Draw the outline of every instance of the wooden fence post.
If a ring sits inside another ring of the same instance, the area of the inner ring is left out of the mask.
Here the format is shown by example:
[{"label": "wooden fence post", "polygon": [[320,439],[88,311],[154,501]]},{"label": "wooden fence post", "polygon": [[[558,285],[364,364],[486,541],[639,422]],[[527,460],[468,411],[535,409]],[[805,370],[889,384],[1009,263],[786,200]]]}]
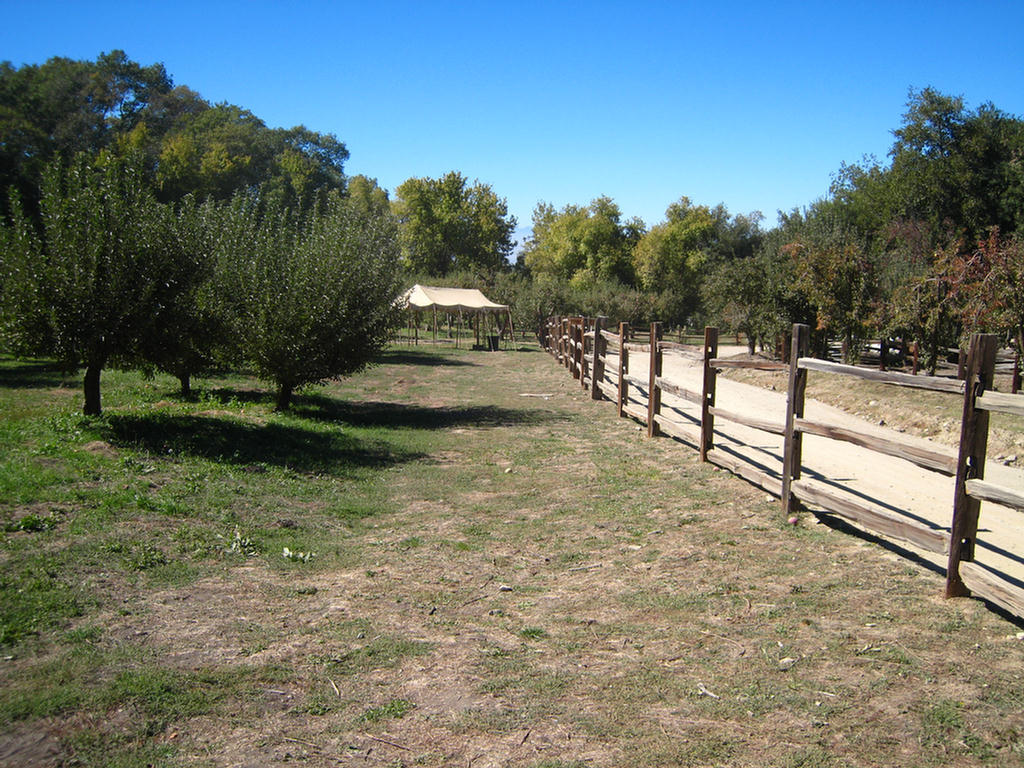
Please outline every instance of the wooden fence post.
[{"label": "wooden fence post", "polygon": [[[593,363],[586,360],[588,343],[587,335],[592,329],[592,320],[584,316],[581,331],[581,384],[585,390],[588,386],[585,380],[589,377],[592,381],[592,375]],[[593,346],[591,343],[591,350]]]},{"label": "wooden fence post", "polygon": [[566,318],[565,324],[566,332],[565,336],[566,342],[566,369],[575,377],[574,367],[575,365],[575,343],[574,326],[575,318]]},{"label": "wooden fence post", "polygon": [[593,380],[593,375],[592,366],[587,363],[587,336],[588,330],[591,326],[590,319],[583,316],[579,334],[580,352],[580,379],[581,385],[584,389],[588,388],[586,380],[589,372],[591,380]]},{"label": "wooden fence post", "polygon": [[1021,390],[1021,354],[1019,350],[1015,352],[1011,384],[1011,393],[1016,394]]},{"label": "wooden fence post", "polygon": [[619,326],[619,349],[618,372],[618,396],[617,407],[619,419],[623,417],[623,407],[628,401],[628,383],[625,378],[629,373],[629,355],[626,345],[628,342],[630,334],[628,323],[622,322]]},{"label": "wooden fence post", "polygon": [[714,417],[710,410],[715,404],[717,369],[711,366],[710,361],[718,355],[718,329],[714,327],[706,327],[704,333],[703,387],[701,417],[700,461],[707,462],[707,454],[713,447]]},{"label": "wooden fence post", "polygon": [[975,408],[975,398],[992,387],[998,339],[995,334],[976,334],[972,337],[965,368],[965,391],[952,520],[946,590],[946,597],[968,596],[971,592],[962,581],[959,572],[959,564],[963,561],[973,561],[980,506],[980,501],[967,495],[966,481],[970,479],[983,479],[987,447],[989,416],[988,411]]},{"label": "wooden fence post", "polygon": [[657,380],[662,374],[662,350],[660,344],[662,337],[662,326],[660,322],[653,322],[650,328],[650,363],[648,405],[648,437],[656,437],[659,433],[656,418],[660,413],[661,399],[661,392]]},{"label": "wooden fence post", "polygon": [[564,365],[571,375],[574,360],[572,342],[572,319],[566,316],[563,321]]},{"label": "wooden fence post", "polygon": [[807,355],[809,339],[809,326],[804,324],[794,324],[791,347],[789,380],[788,387],[782,475],[782,499],[783,513],[788,515],[795,506],[791,491],[792,481],[800,478],[802,458],[802,434],[795,429],[795,420],[803,416],[806,387],[807,371],[798,367],[799,358]]},{"label": "wooden fence post", "polygon": [[583,380],[583,333],[584,317],[572,317],[572,379]]},{"label": "wooden fence post", "polygon": [[604,396],[599,384],[603,382],[605,371],[605,356],[607,352],[607,341],[603,335],[607,321],[607,317],[599,316],[595,319],[594,328],[595,337],[593,346],[594,352],[594,360],[592,368],[592,379],[591,396],[593,400],[599,400]]},{"label": "wooden fence post", "polygon": [[574,379],[579,379],[579,373],[575,368],[575,317],[568,317],[565,322],[565,366],[569,371],[569,375]]}]

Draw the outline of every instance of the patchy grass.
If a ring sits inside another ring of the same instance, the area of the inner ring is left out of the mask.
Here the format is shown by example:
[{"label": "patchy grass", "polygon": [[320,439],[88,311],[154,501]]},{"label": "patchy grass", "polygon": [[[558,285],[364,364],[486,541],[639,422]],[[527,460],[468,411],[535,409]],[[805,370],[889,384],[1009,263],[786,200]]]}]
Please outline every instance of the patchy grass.
[{"label": "patchy grass", "polygon": [[395,347],[369,372],[301,395],[291,414],[274,414],[272,398],[242,375],[199,382],[194,400],[179,400],[172,379],[104,374],[104,417],[79,417],[80,389],[45,361],[0,363],[0,765],[334,765],[352,760],[411,766],[706,766],[1018,765],[1024,763],[1024,696],[1021,629],[973,600],[941,600],[941,579],[868,543],[822,526],[786,526],[775,503],[742,481],[697,462],[695,453],[667,439],[649,440],[607,405],[595,404],[549,357],[534,349],[496,354]]}]

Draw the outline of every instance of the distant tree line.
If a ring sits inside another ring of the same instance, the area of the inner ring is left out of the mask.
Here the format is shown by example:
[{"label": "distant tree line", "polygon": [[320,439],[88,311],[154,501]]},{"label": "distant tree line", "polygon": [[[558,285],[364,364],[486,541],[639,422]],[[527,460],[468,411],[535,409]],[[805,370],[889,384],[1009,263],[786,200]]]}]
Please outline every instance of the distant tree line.
[{"label": "distant tree line", "polygon": [[846,360],[855,360],[867,339],[881,337],[919,343],[932,370],[943,352],[977,331],[997,333],[1020,351],[1024,343],[1024,121],[987,104],[970,111],[961,99],[927,88],[911,93],[886,164],[872,158],[838,169],[828,194],[803,209],[780,214],[777,227],[764,231],[761,214],[730,215],[724,206],[696,206],[684,197],[667,208],[664,221],[648,228],[639,219],[624,220],[613,200],[598,197],[587,206],[536,206],[532,232],[520,252],[518,295],[537,323],[548,313],[604,314],[636,324],[655,319],[674,325],[712,324],[746,334],[752,348],[770,344],[796,321],[810,324],[818,351],[830,340],[841,340]]},{"label": "distant tree line", "polygon": [[712,324],[747,335],[751,349],[770,344],[794,322],[810,323],[818,350],[837,338],[852,361],[868,337],[919,341],[933,367],[944,349],[976,330],[997,332],[1020,350],[1024,335],[1024,121],[987,104],[970,111],[962,100],[928,88],[912,92],[886,163],[871,158],[838,169],[827,195],[800,210],[780,212],[777,226],[765,230],[761,213],[741,215],[679,197],[658,224],[625,217],[612,199],[599,196],[586,205],[536,205],[530,235],[515,249],[516,220],[491,186],[453,171],[438,178],[409,178],[390,195],[369,177],[344,175],[347,147],[334,136],[305,128],[271,129],[249,111],[229,104],[210,104],[185,86],[174,86],[162,65],[140,66],[118,50],[91,62],[54,58],[41,65],[0,65],[0,342],[8,351],[56,355],[70,368],[85,367],[86,412],[99,412],[99,371],[110,364],[171,372],[188,392],[190,377],[213,366],[248,365],[276,387],[278,407],[286,408],[296,388],[360,369],[387,340],[399,319],[393,298],[414,281],[483,288],[492,298],[512,305],[517,327],[537,329],[550,314],[602,314],[640,326],[654,319],[679,327]]}]

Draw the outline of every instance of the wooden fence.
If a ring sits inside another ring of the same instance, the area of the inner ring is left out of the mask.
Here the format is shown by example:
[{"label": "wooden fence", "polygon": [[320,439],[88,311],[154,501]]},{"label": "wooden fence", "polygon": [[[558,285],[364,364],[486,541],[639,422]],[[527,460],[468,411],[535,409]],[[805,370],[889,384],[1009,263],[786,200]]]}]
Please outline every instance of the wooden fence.
[{"label": "wooden fence", "polygon": [[[984,474],[990,412],[1024,415],[1024,395],[993,392],[998,338],[991,335],[975,335],[966,356],[963,379],[915,375],[840,364],[808,357],[809,327],[794,325],[789,363],[718,358],[718,330],[707,327],[702,347],[664,341],[660,323],[653,323],[644,339],[623,323],[614,331],[608,329],[604,318],[552,317],[541,335],[541,343],[595,399],[615,402],[619,416],[630,417],[646,425],[649,437],[664,434],[697,448],[701,459],[728,470],[780,498],[786,516],[801,503],[854,522],[868,531],[946,557],[946,596],[978,595],[1024,618],[1024,589],[1017,580],[974,562],[981,501],[991,502],[1019,512],[1024,511],[1024,492],[985,481]],[[943,392],[963,400],[960,444],[955,456],[895,436],[890,438],[830,422],[805,418],[803,405],[810,372],[826,372],[898,386]],[[802,478],[804,433],[845,442],[888,456],[898,458],[940,475],[955,478],[949,527],[932,527],[909,514],[812,479]],[[785,411],[776,419],[754,417],[721,407],[716,402],[717,375],[726,367],[789,371]],[[716,419],[783,437],[782,468],[779,473],[736,452],[715,448]],[[663,375],[664,355],[684,355],[703,363],[702,391],[692,391]],[[688,415],[678,408],[663,408],[662,393],[693,404],[700,415]],[[630,366],[630,352],[649,354],[647,371],[633,372]]]}]

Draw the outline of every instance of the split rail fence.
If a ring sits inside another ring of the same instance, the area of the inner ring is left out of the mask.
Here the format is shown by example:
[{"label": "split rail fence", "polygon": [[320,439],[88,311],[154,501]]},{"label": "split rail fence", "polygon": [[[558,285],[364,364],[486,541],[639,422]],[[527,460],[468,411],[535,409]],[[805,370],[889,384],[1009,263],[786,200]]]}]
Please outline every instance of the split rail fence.
[{"label": "split rail fence", "polygon": [[[697,448],[701,459],[728,470],[779,498],[786,516],[801,504],[847,519],[873,533],[946,557],[946,597],[978,595],[1019,617],[1024,617],[1024,587],[1019,580],[974,562],[981,502],[990,502],[1024,513],[1024,491],[987,482],[984,475],[990,412],[1024,415],[1024,395],[993,392],[998,338],[992,335],[974,335],[968,351],[964,379],[916,375],[838,364],[808,356],[809,327],[794,324],[789,363],[718,358],[718,329],[706,328],[702,347],[664,340],[661,323],[652,323],[647,341],[637,338],[626,323],[610,331],[604,318],[550,317],[541,339],[543,345],[596,400],[607,399],[616,404],[620,417],[630,417],[646,425],[648,436],[667,435]],[[913,388],[947,393],[963,401],[960,444],[956,455],[823,420],[804,418],[805,396],[809,372],[825,372]],[[802,476],[804,433],[845,442],[888,456],[901,459],[940,475],[955,478],[949,527],[931,527],[916,517],[842,489]],[[716,401],[717,375],[726,367],[788,371],[785,412],[776,420],[754,417],[721,407]],[[726,446],[715,446],[715,420],[731,422],[783,438],[782,463],[779,472]],[[694,392],[662,374],[665,355],[683,355],[703,362],[702,390]],[[663,393],[693,404],[699,417],[662,403]],[[647,370],[635,372],[630,365],[631,353],[648,354]]]}]

